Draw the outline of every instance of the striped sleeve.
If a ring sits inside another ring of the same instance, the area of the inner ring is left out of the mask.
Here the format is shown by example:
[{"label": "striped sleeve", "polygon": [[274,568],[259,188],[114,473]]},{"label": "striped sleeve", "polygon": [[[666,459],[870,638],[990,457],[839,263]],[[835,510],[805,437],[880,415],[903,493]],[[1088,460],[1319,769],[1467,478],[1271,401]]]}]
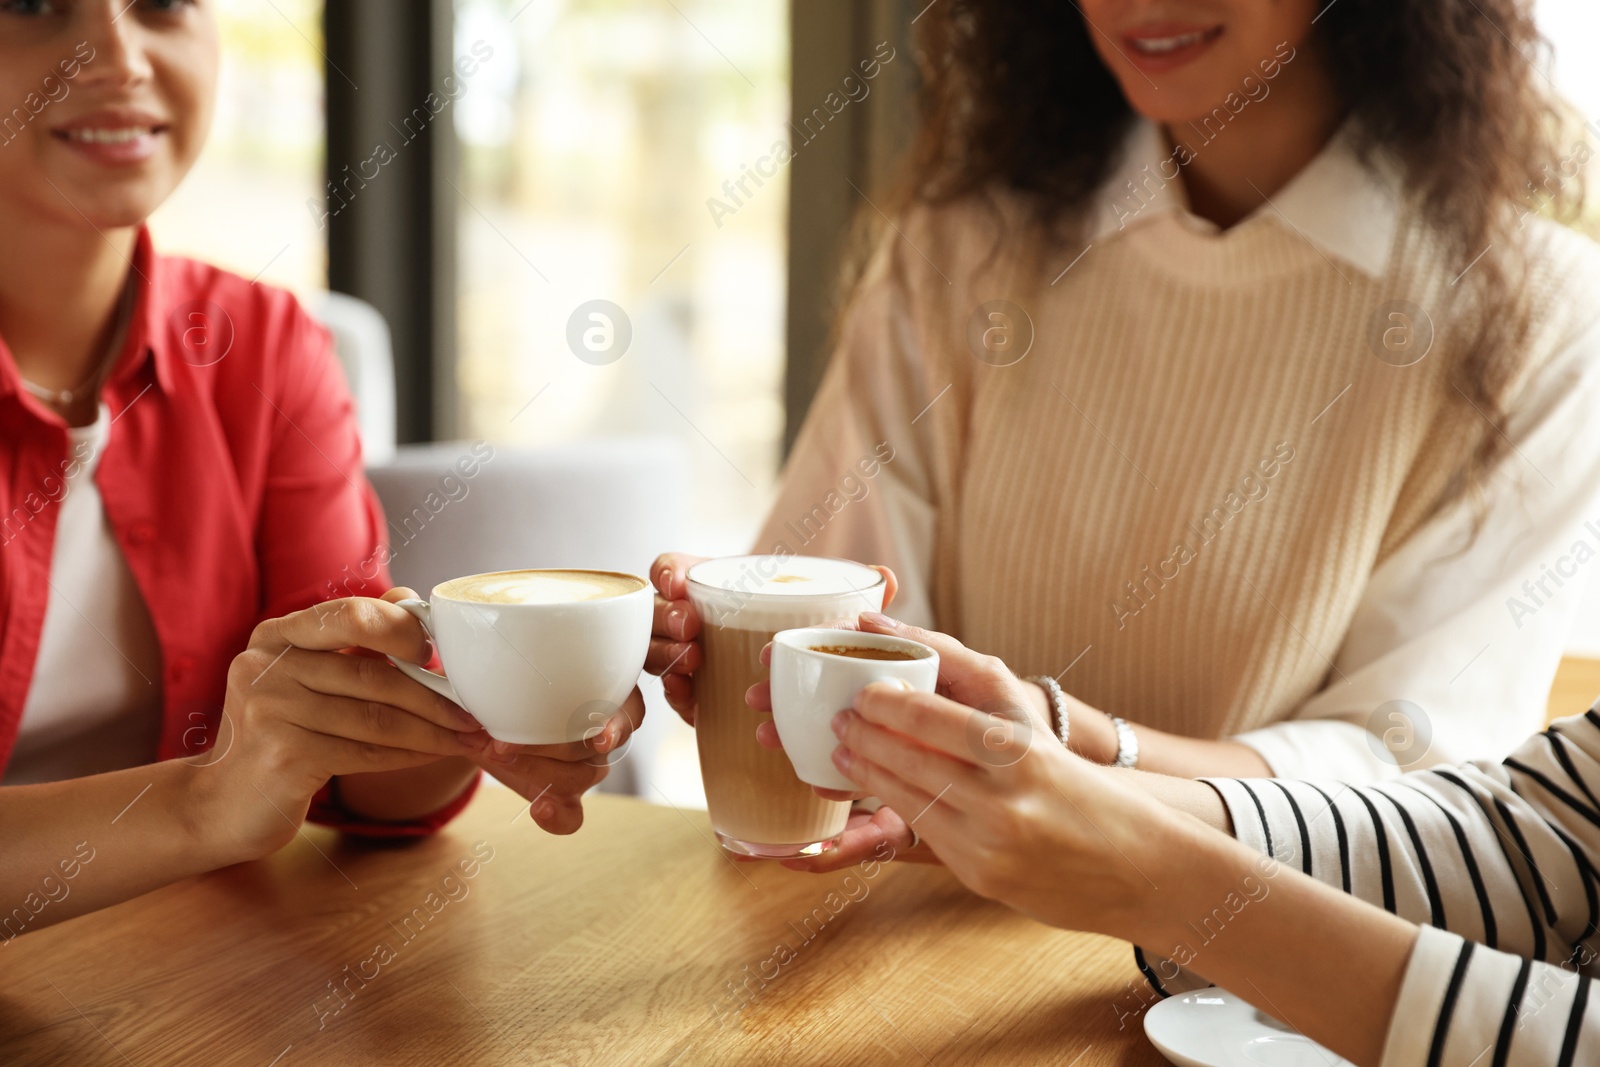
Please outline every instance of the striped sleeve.
[{"label": "striped sleeve", "polygon": [[1592,1064],[1600,1044],[1600,1010],[1591,994],[1591,979],[1565,966],[1540,962],[1490,949],[1446,931],[1424,925],[1413,951],[1391,1020],[1381,1067],[1477,1065],[1481,1067]]},{"label": "striped sleeve", "polygon": [[[1474,763],[1413,773],[1389,782],[1359,786],[1301,781],[1205,779],[1223,796],[1239,840],[1284,864],[1425,927],[1407,969],[1384,1063],[1442,1065],[1560,1064],[1600,1062],[1600,1011],[1589,1010],[1589,974],[1600,974],[1600,891],[1600,713],[1593,709],[1534,736],[1501,764]],[[1155,983],[1159,992],[1191,987],[1196,977],[1175,970],[1173,982]],[[1160,963],[1143,960],[1147,975],[1162,976]]]},{"label": "striped sleeve", "polygon": [[1600,713],[1565,719],[1527,741],[1501,764],[1478,763],[1420,771],[1390,782],[1358,786],[1281,780],[1206,779],[1226,801],[1238,840],[1280,861],[1411,921],[1445,929],[1488,947],[1547,962],[1577,961],[1600,925],[1600,801]]}]

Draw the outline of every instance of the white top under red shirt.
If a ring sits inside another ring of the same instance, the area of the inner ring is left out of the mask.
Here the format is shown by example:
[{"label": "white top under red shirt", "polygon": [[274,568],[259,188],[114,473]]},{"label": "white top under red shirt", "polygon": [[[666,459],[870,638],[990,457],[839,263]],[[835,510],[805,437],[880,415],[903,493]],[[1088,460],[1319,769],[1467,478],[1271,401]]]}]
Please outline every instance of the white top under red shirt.
[{"label": "white top under red shirt", "polygon": [[102,404],[95,424],[68,430],[72,455],[81,461],[66,477],[51,564],[49,597],[32,684],[29,688],[15,746],[0,785],[28,784],[96,774],[154,761],[162,723],[161,654],[149,613],[109,525],[94,475],[110,431],[111,413]]}]

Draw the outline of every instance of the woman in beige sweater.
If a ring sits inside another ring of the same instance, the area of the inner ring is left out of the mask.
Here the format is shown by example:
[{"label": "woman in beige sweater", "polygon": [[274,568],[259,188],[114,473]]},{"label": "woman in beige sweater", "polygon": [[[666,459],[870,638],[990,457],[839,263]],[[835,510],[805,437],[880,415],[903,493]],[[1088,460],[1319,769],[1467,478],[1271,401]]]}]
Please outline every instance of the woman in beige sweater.
[{"label": "woman in beige sweater", "polygon": [[[887,222],[841,320],[837,350],[792,455],[757,551],[850,557],[888,565],[900,579],[896,612],[1001,658],[1020,676],[1057,679],[1075,752],[1176,775],[1383,777],[1444,761],[1501,756],[1536,728],[1588,564],[1600,548],[1600,435],[1584,416],[1596,407],[1600,252],[1554,220],[1578,202],[1590,142],[1549,98],[1530,12],[1523,0],[1482,0],[1458,18],[1439,4],[1249,0],[1162,8],[1100,0],[1072,5],[943,1],[918,20],[927,73],[921,130],[898,195],[878,203]],[[651,665],[691,722],[699,622],[685,599],[686,556],[667,555],[655,567],[661,599]],[[910,839],[891,811],[853,832]],[[1028,686],[1042,714],[1050,685]]]}]

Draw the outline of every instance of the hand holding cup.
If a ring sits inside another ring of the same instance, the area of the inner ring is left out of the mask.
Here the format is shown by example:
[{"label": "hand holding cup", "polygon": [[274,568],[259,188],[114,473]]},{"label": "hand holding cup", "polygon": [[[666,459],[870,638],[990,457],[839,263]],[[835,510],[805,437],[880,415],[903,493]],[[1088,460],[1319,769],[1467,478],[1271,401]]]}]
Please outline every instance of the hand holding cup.
[{"label": "hand holding cup", "polygon": [[[929,647],[939,654],[939,675],[934,692],[968,707],[971,745],[981,751],[992,736],[1025,734],[1032,740],[1053,738],[1048,722],[1027,717],[1031,712],[1029,686],[1016,677],[1000,658],[976,653],[951,636],[902,623],[879,612],[862,612],[856,620],[829,624],[865,633],[902,637]],[[871,811],[858,809],[851,817],[837,848],[823,855],[782,861],[786,868],[824,874],[882,855],[880,850],[887,844],[899,859],[939,862],[926,846],[915,847],[914,827],[907,821],[918,817],[916,811],[901,813],[886,804]],[[752,686],[745,698],[755,711],[772,711],[771,684],[764,682]],[[784,747],[777,728],[769,721],[755,726],[758,743],[773,750]],[[840,790],[815,787],[819,796],[837,800],[858,800],[871,795],[858,789]],[[762,652],[763,662],[770,662],[771,646]]]},{"label": "hand holding cup", "polygon": [[428,601],[412,598],[397,603],[428,628],[447,676],[390,657],[405,675],[471,712],[493,738],[474,759],[480,766],[528,799],[534,820],[552,833],[571,833],[582,825],[581,794],[608,774],[608,756],[618,751],[642,720],[645,706],[636,685],[648,648],[653,596],[648,583],[634,575],[586,570],[520,570],[468,576],[439,584]]},{"label": "hand holding cup", "polygon": [[939,654],[928,646],[896,636],[820,627],[787,630],[776,634],[763,655],[770,664],[770,689],[774,728],[800,780],[821,790],[848,791],[856,785],[834,766],[831,758],[838,743],[830,728],[834,714],[852,705],[861,690],[871,684],[887,684],[932,693],[939,674]]}]

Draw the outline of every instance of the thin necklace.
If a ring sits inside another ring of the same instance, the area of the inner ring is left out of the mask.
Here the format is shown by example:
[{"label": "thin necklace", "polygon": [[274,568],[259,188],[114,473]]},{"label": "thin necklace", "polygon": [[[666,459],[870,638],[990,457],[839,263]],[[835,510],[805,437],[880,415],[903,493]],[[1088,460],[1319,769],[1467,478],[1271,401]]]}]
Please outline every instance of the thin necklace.
[{"label": "thin necklace", "polygon": [[130,278],[119,298],[117,313],[117,324],[110,339],[95,368],[86,380],[71,389],[51,390],[22,377],[22,384],[32,395],[43,402],[59,408],[70,408],[75,401],[89,395],[99,388],[103,375],[122,346],[128,325],[129,315],[132,306],[135,282]]}]

